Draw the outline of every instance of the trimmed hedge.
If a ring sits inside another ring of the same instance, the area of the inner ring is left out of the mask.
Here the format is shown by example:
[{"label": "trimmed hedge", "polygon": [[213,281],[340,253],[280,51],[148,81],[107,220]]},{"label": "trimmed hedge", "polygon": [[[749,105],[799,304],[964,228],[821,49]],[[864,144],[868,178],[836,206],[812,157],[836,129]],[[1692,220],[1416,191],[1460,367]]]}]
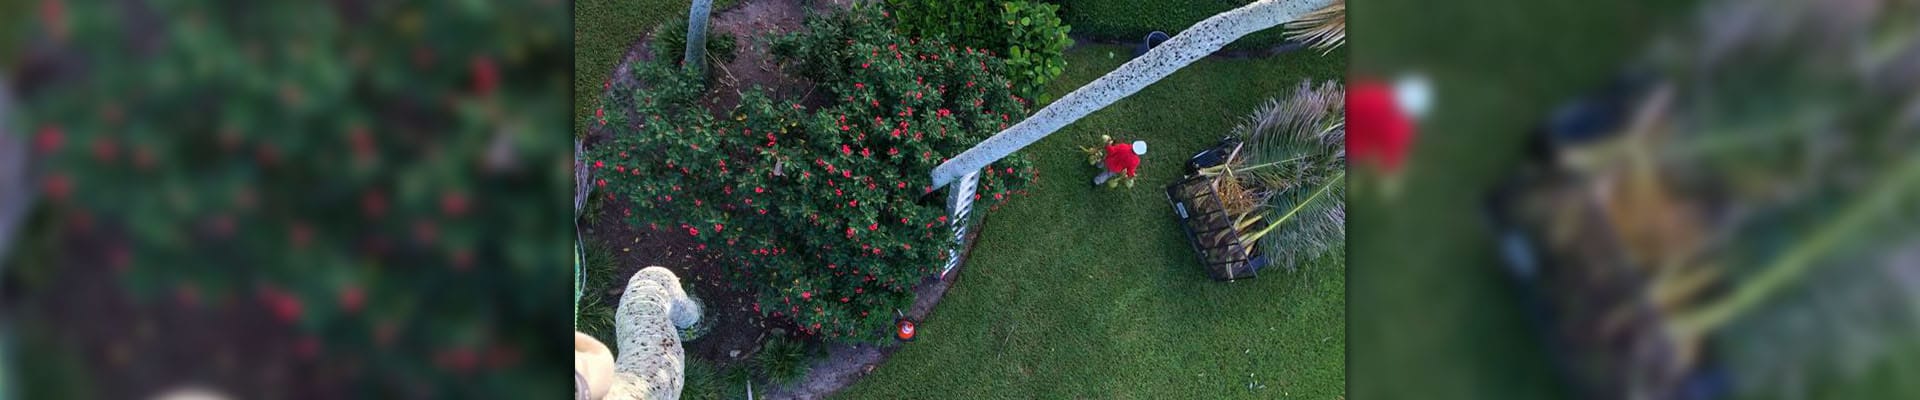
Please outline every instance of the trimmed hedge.
[{"label": "trimmed hedge", "polygon": [[[1156,30],[1174,34],[1210,16],[1248,4],[1252,0],[1047,0],[1061,5],[1060,16],[1077,33],[1098,39],[1138,43],[1149,33]],[[1285,40],[1281,29],[1275,28],[1249,35],[1227,46],[1227,49],[1250,49],[1277,45]]]}]

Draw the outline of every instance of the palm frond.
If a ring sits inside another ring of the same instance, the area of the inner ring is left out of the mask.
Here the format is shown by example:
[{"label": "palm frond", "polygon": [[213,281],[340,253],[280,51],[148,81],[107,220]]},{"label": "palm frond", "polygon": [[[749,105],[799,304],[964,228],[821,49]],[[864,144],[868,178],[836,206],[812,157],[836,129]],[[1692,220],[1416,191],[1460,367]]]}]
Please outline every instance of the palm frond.
[{"label": "palm frond", "polygon": [[1303,81],[1290,96],[1271,100],[1234,131],[1245,141],[1245,164],[1263,166],[1245,169],[1239,178],[1262,193],[1260,208],[1274,215],[1268,219],[1267,233],[1257,236],[1259,248],[1275,260],[1289,266],[1320,256],[1344,243],[1345,162],[1344,141],[1344,90],[1334,82],[1325,82],[1317,86]]},{"label": "palm frond", "polygon": [[1314,48],[1322,49],[1323,55],[1344,44],[1346,23],[1346,4],[1343,0],[1314,11],[1300,18],[1285,25],[1286,35],[1291,39],[1310,44]]}]

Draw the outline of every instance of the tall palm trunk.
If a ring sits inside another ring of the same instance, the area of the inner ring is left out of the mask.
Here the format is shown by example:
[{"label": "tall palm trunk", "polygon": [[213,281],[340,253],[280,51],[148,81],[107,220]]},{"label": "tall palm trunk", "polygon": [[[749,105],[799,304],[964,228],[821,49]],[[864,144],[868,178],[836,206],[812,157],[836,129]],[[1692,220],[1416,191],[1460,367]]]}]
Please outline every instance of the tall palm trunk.
[{"label": "tall palm trunk", "polygon": [[683,63],[683,67],[692,70],[698,77],[705,72],[704,64],[711,6],[711,0],[693,0],[689,12],[689,27],[686,37]]},{"label": "tall palm trunk", "polygon": [[1221,49],[1240,37],[1299,19],[1317,10],[1337,4],[1341,0],[1259,0],[1248,5],[1213,16],[1196,24],[1149,51],[1090,83],[1075,90],[1027,118],[935,168],[932,174],[934,188],[943,187],[969,172],[976,171],[1029,145],[1073,122],[1132,94],[1190,64]]}]

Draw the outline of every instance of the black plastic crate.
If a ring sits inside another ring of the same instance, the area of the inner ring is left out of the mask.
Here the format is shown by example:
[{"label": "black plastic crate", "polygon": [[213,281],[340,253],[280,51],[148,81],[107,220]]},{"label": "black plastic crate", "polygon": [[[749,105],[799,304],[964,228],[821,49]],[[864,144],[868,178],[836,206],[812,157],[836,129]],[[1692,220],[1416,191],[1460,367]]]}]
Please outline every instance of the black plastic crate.
[{"label": "black plastic crate", "polygon": [[1255,277],[1260,269],[1267,265],[1269,260],[1257,247],[1250,250],[1241,241],[1238,232],[1234,230],[1232,217],[1228,214],[1214,184],[1218,178],[1197,175],[1199,169],[1218,165],[1239,141],[1224,138],[1219,145],[1196,154],[1187,164],[1187,177],[1166,187],[1165,192],[1179,222],[1206,273],[1215,280],[1228,281]]},{"label": "black plastic crate", "polygon": [[[1580,224],[1597,227],[1579,234],[1577,249],[1554,249],[1545,242],[1544,232],[1555,227],[1551,222],[1521,211],[1529,201],[1578,201],[1569,196],[1539,200],[1529,196],[1553,196],[1556,191],[1579,185],[1580,177],[1564,174],[1554,165],[1560,152],[1603,140],[1624,114],[1624,105],[1638,89],[1633,77],[1626,77],[1594,96],[1563,106],[1529,138],[1529,160],[1490,194],[1485,210],[1504,272],[1512,283],[1521,304],[1559,374],[1578,398],[1607,399],[1632,397],[1665,400],[1716,400],[1732,394],[1726,371],[1713,352],[1711,338],[1702,347],[1695,363],[1683,369],[1670,370],[1678,379],[1634,392],[1625,386],[1650,370],[1663,366],[1657,362],[1646,368],[1645,360],[1659,358],[1663,343],[1656,335],[1596,337],[1586,335],[1599,322],[1577,320],[1565,312],[1573,307],[1621,307],[1633,315],[1650,318],[1651,312],[1633,296],[1610,300],[1593,297],[1572,298],[1567,290],[1586,290],[1591,292],[1630,291],[1645,283],[1631,276],[1601,283],[1579,282],[1601,270],[1617,271],[1628,267],[1609,237],[1611,226],[1601,223]],[[1664,321],[1654,319],[1646,325],[1656,330]],[[1597,212],[1595,204],[1578,203],[1586,208]],[[1584,291],[1577,296],[1595,295]]]}]

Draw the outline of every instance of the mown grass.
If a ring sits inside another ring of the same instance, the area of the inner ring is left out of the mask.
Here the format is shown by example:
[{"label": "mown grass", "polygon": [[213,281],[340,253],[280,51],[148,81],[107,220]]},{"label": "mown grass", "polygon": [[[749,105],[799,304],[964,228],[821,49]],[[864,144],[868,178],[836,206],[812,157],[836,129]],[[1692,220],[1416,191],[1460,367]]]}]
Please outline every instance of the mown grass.
[{"label": "mown grass", "polygon": [[[1041,180],[1030,196],[1017,198],[989,216],[980,240],[956,284],[921,326],[920,337],[839,397],[846,398],[1276,398],[1333,399],[1344,398],[1344,259],[1338,255],[1323,257],[1291,273],[1275,268],[1255,279],[1231,283],[1213,282],[1204,275],[1161,189],[1179,177],[1184,159],[1213,143],[1268,98],[1291,91],[1300,81],[1340,79],[1346,65],[1344,51],[1325,57],[1302,53],[1262,59],[1206,59],[1021,151],[1041,168]],[[1078,147],[1094,142],[1100,134],[1149,141],[1138,187],[1114,190],[1089,188],[1093,172]],[[1122,46],[1085,46],[1068,52],[1068,71],[1050,86],[1055,95],[1064,94],[1126,62],[1130,49]]]}]

